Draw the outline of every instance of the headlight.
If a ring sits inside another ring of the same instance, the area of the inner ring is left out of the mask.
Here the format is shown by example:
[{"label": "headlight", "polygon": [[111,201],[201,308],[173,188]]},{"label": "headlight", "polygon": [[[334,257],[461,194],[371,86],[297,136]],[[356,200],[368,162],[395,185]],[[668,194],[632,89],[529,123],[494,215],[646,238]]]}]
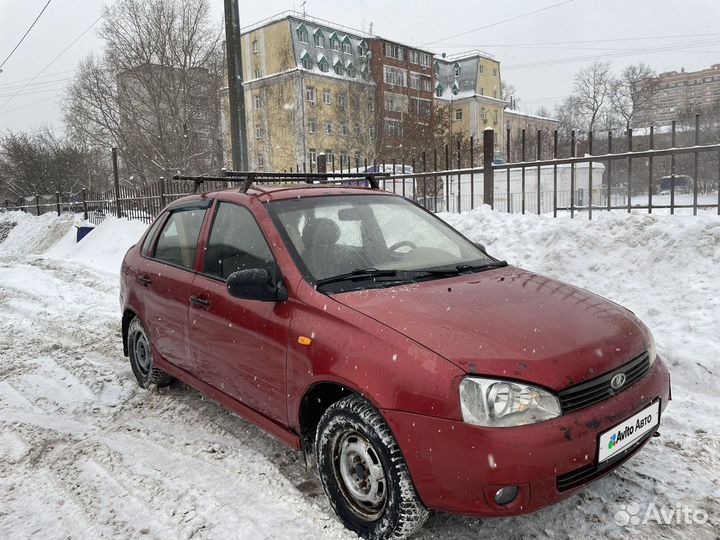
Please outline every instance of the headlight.
[{"label": "headlight", "polygon": [[657,357],[657,353],[655,341],[651,331],[647,328],[647,333],[649,338],[649,342],[647,346],[647,350],[649,359],[650,366],[652,366]]},{"label": "headlight", "polygon": [[549,392],[540,388],[518,382],[471,377],[467,377],[460,383],[460,397],[463,420],[468,423],[481,426],[494,427],[508,427],[536,423],[561,416],[561,409],[557,398]]}]

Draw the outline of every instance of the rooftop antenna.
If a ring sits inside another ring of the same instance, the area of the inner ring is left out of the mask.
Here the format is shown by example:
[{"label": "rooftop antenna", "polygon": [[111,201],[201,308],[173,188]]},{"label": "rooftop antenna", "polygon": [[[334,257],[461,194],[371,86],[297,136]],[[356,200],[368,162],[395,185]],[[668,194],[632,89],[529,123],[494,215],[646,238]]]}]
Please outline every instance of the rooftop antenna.
[{"label": "rooftop antenna", "polygon": [[306,8],[307,0],[303,1],[301,5],[302,9],[303,18],[306,17]]}]

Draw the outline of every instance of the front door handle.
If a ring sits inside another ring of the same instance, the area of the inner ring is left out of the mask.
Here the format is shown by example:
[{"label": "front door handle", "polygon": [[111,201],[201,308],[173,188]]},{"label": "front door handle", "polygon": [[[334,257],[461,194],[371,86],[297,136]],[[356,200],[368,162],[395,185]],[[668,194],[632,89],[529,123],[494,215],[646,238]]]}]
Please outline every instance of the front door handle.
[{"label": "front door handle", "polygon": [[153,281],[149,278],[150,277],[146,275],[144,276],[140,276],[136,278],[138,282],[145,286],[149,286],[152,282]]},{"label": "front door handle", "polygon": [[202,296],[193,296],[189,298],[192,305],[200,307],[208,307],[210,306],[210,302],[206,297]]}]

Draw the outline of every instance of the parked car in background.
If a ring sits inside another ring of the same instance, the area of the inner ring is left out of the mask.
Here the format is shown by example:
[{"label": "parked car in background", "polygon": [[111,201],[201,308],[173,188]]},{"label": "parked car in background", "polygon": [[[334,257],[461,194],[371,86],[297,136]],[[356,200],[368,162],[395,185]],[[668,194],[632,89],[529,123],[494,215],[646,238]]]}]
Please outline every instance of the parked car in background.
[{"label": "parked car in background", "polygon": [[[675,193],[681,194],[692,192],[694,185],[694,181],[692,177],[688,175],[674,175],[674,185]],[[673,188],[673,176],[670,175],[660,177],[660,195],[669,195]]]},{"label": "parked car in background", "polygon": [[657,354],[651,333],[629,310],[584,290],[517,268],[495,258],[428,211],[401,196],[366,188],[305,185],[300,187],[233,189],[185,197],[169,205],[125,256],[121,273],[122,333],[125,352],[140,386],[166,385],[178,378],[315,459],[321,482],[337,515],[348,528],[368,539],[404,538],[420,529],[430,509],[474,516],[506,516],[532,512],[565,498],[623,463],[653,437],[670,396],[670,374]]}]

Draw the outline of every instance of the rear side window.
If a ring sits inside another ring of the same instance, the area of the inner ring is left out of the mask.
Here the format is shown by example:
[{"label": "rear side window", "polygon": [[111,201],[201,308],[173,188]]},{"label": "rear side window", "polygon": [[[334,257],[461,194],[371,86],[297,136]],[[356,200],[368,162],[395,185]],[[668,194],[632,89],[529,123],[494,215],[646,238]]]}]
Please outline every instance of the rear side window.
[{"label": "rear side window", "polygon": [[164,220],[166,214],[162,213],[155,221],[152,225],[148,233],[145,238],[143,246],[141,252],[142,256],[149,256],[152,248],[154,238],[158,229]]},{"label": "rear side window", "polygon": [[224,202],[219,205],[210,236],[205,255],[205,264],[204,273],[216,277],[227,279],[229,275],[236,271],[247,269],[263,268],[276,278],[276,264],[269,247],[257,223],[249,210],[239,205]]},{"label": "rear side window", "polygon": [[153,257],[158,260],[190,269],[193,269],[198,238],[205,214],[207,208],[192,208],[175,210],[170,216],[159,235]]}]

